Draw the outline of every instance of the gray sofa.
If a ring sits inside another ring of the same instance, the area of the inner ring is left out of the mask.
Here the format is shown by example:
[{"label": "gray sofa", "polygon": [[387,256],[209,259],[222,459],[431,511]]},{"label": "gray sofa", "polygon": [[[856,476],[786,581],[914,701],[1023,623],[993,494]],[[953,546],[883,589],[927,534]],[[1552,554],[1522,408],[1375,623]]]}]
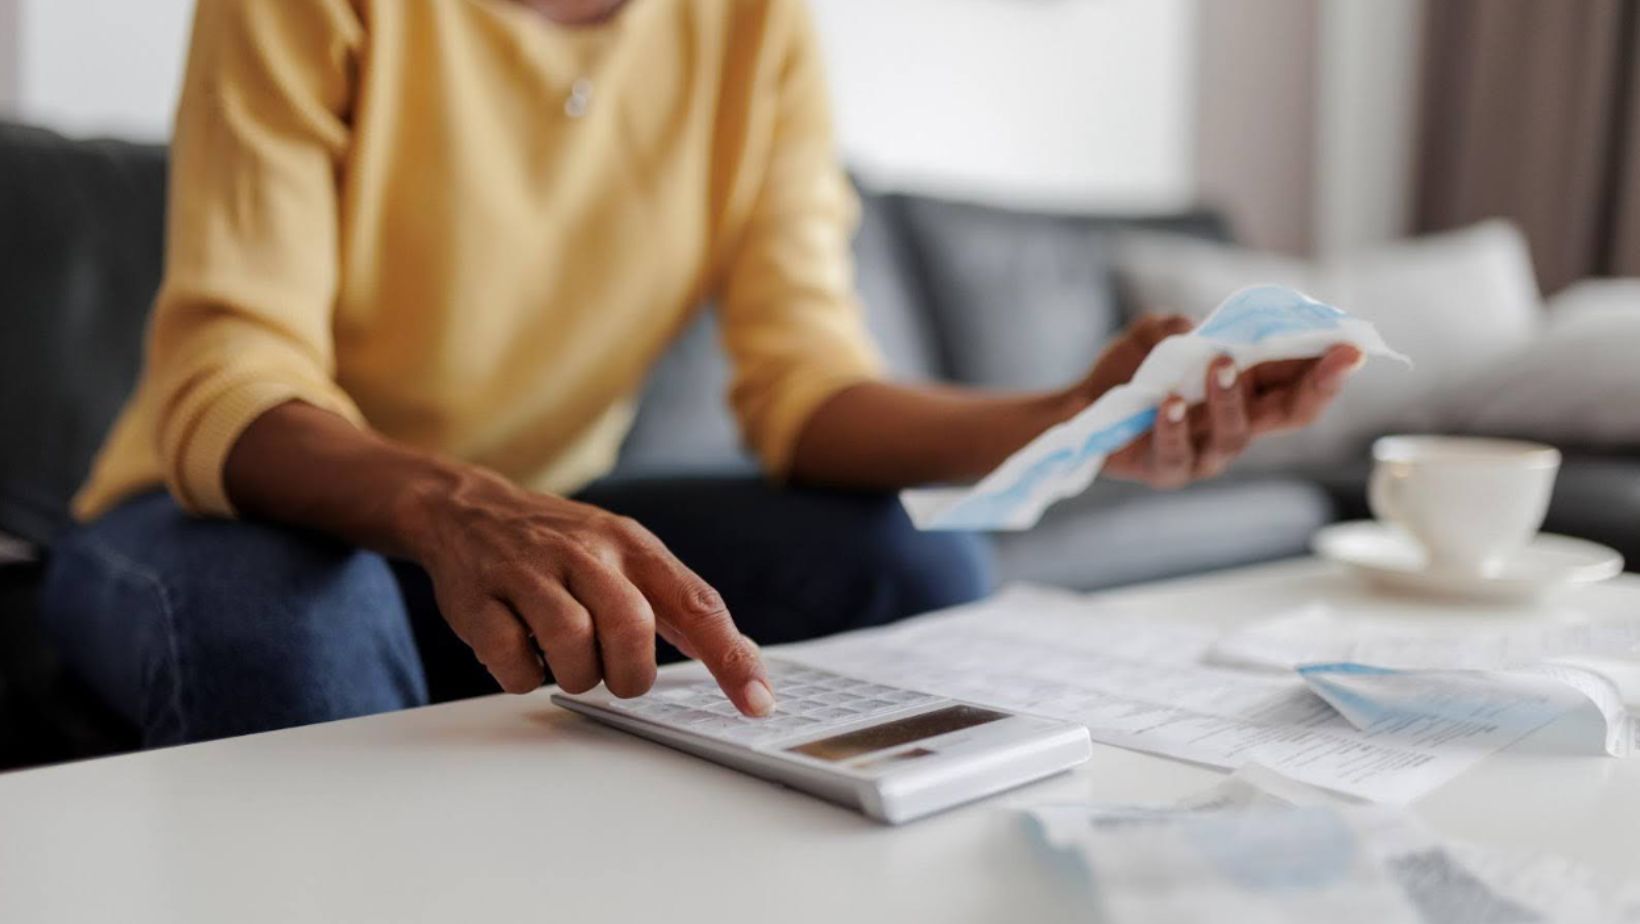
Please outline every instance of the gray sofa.
[{"label": "gray sofa", "polygon": [[[857,283],[870,325],[896,376],[905,380],[943,380],[1002,390],[1060,387],[1087,371],[1103,344],[1128,318],[1109,260],[1111,237],[1126,228],[1141,227],[1222,238],[1226,229],[1214,214],[1203,212],[1147,217],[1043,215],[862,190],[862,219],[856,242]],[[1325,489],[1303,477],[1228,478],[1177,492],[1159,492],[1131,484],[1097,483],[1085,494],[1051,510],[1036,530],[995,536],[1002,576],[1091,589],[1301,554],[1310,533],[1333,517],[1334,503]],[[616,473],[752,470],[723,401],[728,372],[709,312],[683,334],[652,375]]]},{"label": "gray sofa", "polygon": [[[74,142],[40,129],[0,124],[0,532],[21,537],[49,557],[52,537],[67,523],[67,503],[138,370],[142,329],[161,270],[165,150],[113,141]],[[1222,238],[1227,232],[1220,218],[1206,211],[1145,218],[1041,214],[867,192],[857,247],[859,285],[874,330],[897,376],[1003,388],[1034,388],[1064,384],[1083,371],[1127,315],[1109,260],[1112,235],[1135,226]],[[1364,468],[1266,477],[1231,477],[1170,493],[1105,482],[1052,510],[1037,529],[995,539],[1003,576],[1091,589],[1301,554],[1312,531],[1337,516],[1359,514]],[[61,667],[32,622],[40,564],[0,564],[0,767],[101,753],[131,744],[130,734]],[[723,404],[726,371],[707,312],[660,362],[642,397],[639,416],[620,456],[619,474],[751,470]],[[1568,462],[1550,527],[1612,543],[1640,562],[1640,461],[1623,455]]]}]

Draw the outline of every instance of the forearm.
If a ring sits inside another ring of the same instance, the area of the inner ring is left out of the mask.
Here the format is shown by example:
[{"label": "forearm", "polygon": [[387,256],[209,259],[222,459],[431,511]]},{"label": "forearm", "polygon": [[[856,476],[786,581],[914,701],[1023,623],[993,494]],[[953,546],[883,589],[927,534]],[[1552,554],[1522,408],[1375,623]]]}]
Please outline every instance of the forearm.
[{"label": "forearm", "polygon": [[638,524],[564,498],[528,492],[477,466],[446,460],[390,442],[312,405],[290,402],[261,415],[245,430],[229,453],[225,474],[229,497],[240,512],[306,527],[421,565],[431,578],[442,616],[505,690],[521,694],[538,688],[550,667],[552,678],[569,692],[584,692],[602,682],[617,696],[640,696],[654,683],[656,633],[705,663],[731,701],[746,715],[764,715],[774,708],[773,694],[755,645],[740,634],[720,596]]},{"label": "forearm", "polygon": [[1058,392],[1001,396],[948,387],[902,385],[871,381],[846,389],[822,404],[803,428],[793,457],[792,476],[801,481],[851,488],[894,489],[929,483],[968,481],[980,477],[1046,429],[1069,418],[1088,405],[1088,392],[1080,387]]},{"label": "forearm", "polygon": [[464,484],[493,477],[477,469],[405,447],[358,428],[337,415],[305,403],[289,401],[258,417],[236,441],[223,470],[227,492],[237,511],[247,515],[311,529],[396,557],[416,560],[426,539],[428,499],[458,494]]}]

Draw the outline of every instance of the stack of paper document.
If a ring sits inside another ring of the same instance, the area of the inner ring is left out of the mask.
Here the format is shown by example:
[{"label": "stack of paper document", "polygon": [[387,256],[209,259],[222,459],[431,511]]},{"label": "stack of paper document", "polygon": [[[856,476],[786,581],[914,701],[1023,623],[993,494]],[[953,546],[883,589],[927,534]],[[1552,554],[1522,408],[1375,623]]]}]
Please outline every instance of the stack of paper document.
[{"label": "stack of paper document", "polygon": [[1640,642],[1640,619],[1470,627],[1451,636],[1418,627],[1350,624],[1317,607],[1229,630],[1120,612],[1094,599],[1046,588],[1016,586],[989,600],[886,627],[782,648],[781,657],[986,705],[1082,722],[1096,741],[1237,771],[1220,786],[1174,806],[1045,805],[1029,811],[1044,841],[1083,864],[1108,920],[1128,924],[1190,921],[1463,924],[1640,922],[1640,884],[1608,882],[1561,858],[1487,849],[1441,839],[1400,807],[1551,721],[1574,712],[1587,721],[1568,722],[1556,742],[1574,747],[1582,730],[1584,753],[1626,755],[1640,748],[1640,736],[1615,683],[1571,658],[1630,654]]},{"label": "stack of paper document", "polygon": [[1347,661],[1395,668],[1495,670],[1524,667],[1552,659],[1584,655],[1640,655],[1640,619],[1592,622],[1562,616],[1496,625],[1469,620],[1460,625],[1386,623],[1341,617],[1325,604],[1317,603],[1236,628],[1213,641],[1207,660],[1226,666],[1285,671],[1307,664]]},{"label": "stack of paper document", "polygon": [[783,648],[782,657],[849,674],[997,707],[1082,722],[1099,742],[1227,769],[1258,763],[1309,784],[1379,802],[1404,804],[1429,792],[1498,750],[1573,709],[1590,713],[1588,753],[1622,753],[1634,745],[1633,722],[1611,692],[1588,678],[1547,666],[1496,676],[1475,673],[1386,671],[1370,665],[1314,665],[1308,670],[1261,671],[1208,663],[1220,634],[1210,627],[1114,615],[1074,593],[1016,586],[986,601],[886,627]]},{"label": "stack of paper document", "polygon": [[1640,922],[1640,884],[1604,881],[1557,857],[1513,854],[1442,840],[1404,811],[1345,803],[1261,768],[1248,768],[1208,792],[1173,806],[1047,805],[1029,810],[1042,839],[1054,849],[1072,852],[1090,874],[1095,894],[1110,920],[1124,924],[1203,921],[1401,924],[1514,924],[1524,922]]}]

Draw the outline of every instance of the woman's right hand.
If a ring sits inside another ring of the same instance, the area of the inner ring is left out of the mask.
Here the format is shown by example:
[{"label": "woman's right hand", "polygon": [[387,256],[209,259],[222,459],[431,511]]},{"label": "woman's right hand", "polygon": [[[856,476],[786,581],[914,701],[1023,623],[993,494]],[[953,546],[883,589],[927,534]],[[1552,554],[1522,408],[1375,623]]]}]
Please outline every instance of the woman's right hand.
[{"label": "woman's right hand", "polygon": [[638,696],[652,688],[656,674],[655,639],[657,633],[689,656],[702,660],[740,712],[757,717],[774,710],[773,695],[756,645],[738,631],[719,594],[672,555],[659,540],[637,523],[585,504],[526,491],[484,469],[446,460],[386,439],[327,410],[294,399],[263,412],[238,436],[223,467],[224,488],[239,513],[317,530],[358,546],[417,562],[430,574],[442,615],[506,691],[523,694],[542,685],[545,666],[564,690],[583,693],[602,681],[618,697]]},{"label": "woman's right hand", "polygon": [[776,705],[757,646],[738,631],[719,593],[672,555],[660,540],[637,522],[583,503],[526,491],[484,470],[461,467],[446,470],[443,483],[412,491],[408,550],[430,574],[442,615],[506,691],[522,694],[538,688],[544,680],[542,656],[555,681],[569,693],[585,692],[603,681],[615,696],[634,697],[649,691],[656,677],[655,635],[705,664],[734,705],[747,716],[767,715]]}]

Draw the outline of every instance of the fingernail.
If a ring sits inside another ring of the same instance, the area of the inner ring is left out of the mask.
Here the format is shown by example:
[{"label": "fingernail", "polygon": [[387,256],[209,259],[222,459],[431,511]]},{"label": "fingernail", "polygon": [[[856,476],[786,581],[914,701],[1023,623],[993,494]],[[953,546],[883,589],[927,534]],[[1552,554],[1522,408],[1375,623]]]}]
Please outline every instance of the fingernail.
[{"label": "fingernail", "polygon": [[1169,403],[1165,411],[1167,419],[1173,423],[1178,423],[1184,420],[1186,412],[1186,408],[1183,402],[1178,400],[1174,400]]},{"label": "fingernail", "polygon": [[1348,368],[1347,373],[1353,373],[1364,367],[1367,362],[1368,357],[1363,353],[1357,355],[1357,357]]},{"label": "fingernail", "polygon": [[746,684],[743,690],[744,699],[749,708],[751,715],[761,717],[771,714],[776,708],[776,701],[771,689],[766,682],[759,680],[752,680]]},{"label": "fingernail", "polygon": [[1227,363],[1218,369],[1216,375],[1216,380],[1218,387],[1222,390],[1228,390],[1235,386],[1237,375],[1237,371],[1234,365]]}]

